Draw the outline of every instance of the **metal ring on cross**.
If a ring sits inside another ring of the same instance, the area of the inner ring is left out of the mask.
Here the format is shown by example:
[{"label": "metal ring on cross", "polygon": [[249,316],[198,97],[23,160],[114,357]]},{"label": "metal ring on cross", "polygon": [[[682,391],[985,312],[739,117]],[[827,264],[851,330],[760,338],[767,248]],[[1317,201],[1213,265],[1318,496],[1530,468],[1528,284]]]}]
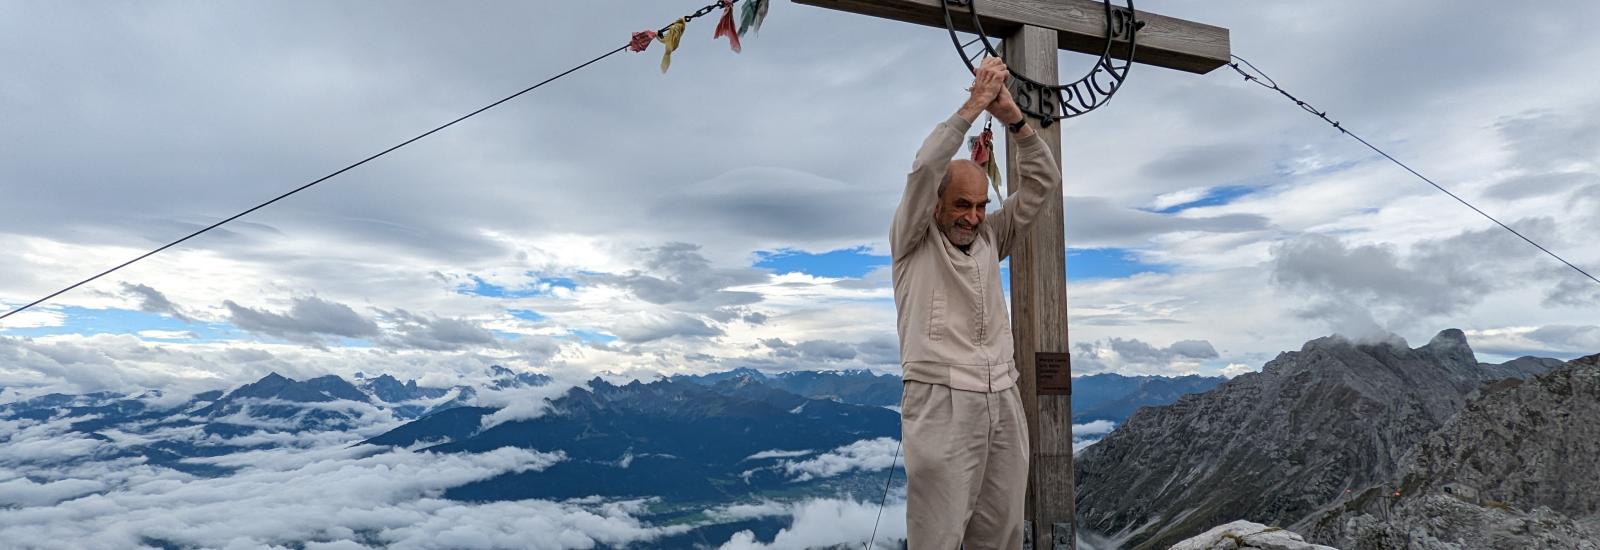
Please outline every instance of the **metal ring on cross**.
[{"label": "metal ring on cross", "polygon": [[[1009,86],[1016,102],[1025,115],[1038,119],[1044,127],[1056,121],[1081,115],[1107,103],[1125,81],[1131,67],[1136,44],[1136,32],[1144,23],[1136,20],[1132,0],[1126,0],[1126,9],[1114,7],[1111,0],[1104,0],[1106,15],[1106,46],[1100,58],[1088,73],[1073,83],[1061,85],[1046,85],[1013,70]],[[968,56],[958,37],[951,13],[951,6],[966,6],[970,13],[973,27],[984,49],[991,56],[1002,57],[990,41],[982,26],[978,13],[977,0],[943,0],[942,5],[947,29],[958,52],[971,72],[976,72],[975,61],[979,55]],[[1125,36],[1128,44],[1127,60],[1117,61],[1111,55],[1113,45],[1119,37]]]}]

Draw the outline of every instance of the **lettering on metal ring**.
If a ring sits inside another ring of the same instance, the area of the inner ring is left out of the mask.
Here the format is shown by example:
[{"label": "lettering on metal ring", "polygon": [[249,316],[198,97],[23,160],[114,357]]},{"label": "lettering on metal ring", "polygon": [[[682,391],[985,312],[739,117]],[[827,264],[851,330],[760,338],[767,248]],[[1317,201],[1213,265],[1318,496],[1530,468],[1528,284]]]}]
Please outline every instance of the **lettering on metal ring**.
[{"label": "lettering on metal ring", "polygon": [[[1136,45],[1137,31],[1145,24],[1137,19],[1132,0],[1125,0],[1126,8],[1113,6],[1110,0],[1105,0],[1106,34],[1106,46],[1100,58],[1088,73],[1072,83],[1060,85],[1048,85],[1033,80],[1014,70],[1009,87],[1019,108],[1025,115],[1039,120],[1042,126],[1047,126],[1055,121],[1081,115],[1107,103],[1125,81],[1131,68]],[[983,29],[978,13],[977,0],[946,0],[942,3],[947,29],[956,48],[969,69],[975,72],[976,68],[973,62],[978,56],[968,56],[956,33],[951,7],[964,7],[969,11],[974,29],[988,54],[1000,56]],[[1120,60],[1112,57],[1113,47],[1119,42],[1126,42],[1128,59]]]}]

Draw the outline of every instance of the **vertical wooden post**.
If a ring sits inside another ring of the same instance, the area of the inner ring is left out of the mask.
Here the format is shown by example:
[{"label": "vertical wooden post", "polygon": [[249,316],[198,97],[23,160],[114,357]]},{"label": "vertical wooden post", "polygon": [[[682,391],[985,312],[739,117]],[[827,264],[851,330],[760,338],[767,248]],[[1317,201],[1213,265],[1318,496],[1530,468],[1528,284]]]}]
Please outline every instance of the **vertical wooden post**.
[{"label": "vertical wooden post", "polygon": [[[1037,377],[1037,353],[1067,352],[1067,307],[1062,193],[1056,196],[1042,209],[1029,232],[1012,250],[1010,272],[1015,360],[1020,373],[1021,396],[1027,415],[1029,440],[1031,448],[1026,516],[1032,521],[1034,549],[1075,548],[1075,498],[1071,432],[1071,395],[1041,395]],[[1057,61],[1058,39],[1056,31],[1024,24],[1004,41],[1004,55],[1011,68],[1043,84],[1059,84]],[[1061,156],[1061,123],[1039,130],[1059,164]],[[1007,170],[1008,192],[1017,192],[1016,142],[1008,136]]]}]

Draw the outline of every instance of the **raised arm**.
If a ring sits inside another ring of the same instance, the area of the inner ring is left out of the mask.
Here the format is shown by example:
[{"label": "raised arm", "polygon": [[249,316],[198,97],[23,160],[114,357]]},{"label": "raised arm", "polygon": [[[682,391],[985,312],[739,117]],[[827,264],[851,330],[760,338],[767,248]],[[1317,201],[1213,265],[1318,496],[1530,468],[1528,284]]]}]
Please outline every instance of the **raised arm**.
[{"label": "raised arm", "polygon": [[[1061,179],[1061,172],[1047,143],[1033,129],[1031,124],[1026,124],[1015,135],[1014,144],[1017,148],[1018,176],[1020,180],[1020,189],[1005,199],[1000,210],[989,216],[985,223],[992,224],[996,242],[996,250],[1000,259],[1008,257],[1014,244],[1028,231],[1041,208],[1050,200],[1057,200]],[[1007,125],[1025,119],[1012,99],[1009,90],[1003,90],[989,108],[990,112]]]},{"label": "raised arm", "polygon": [[954,154],[959,150],[966,132],[979,115],[990,106],[1004,89],[1004,84],[1008,75],[999,59],[989,58],[980,67],[968,98],[957,113],[935,127],[918,151],[907,180],[905,189],[891,226],[890,243],[892,258],[897,261],[919,246],[930,232],[934,208],[938,200],[937,189]]}]

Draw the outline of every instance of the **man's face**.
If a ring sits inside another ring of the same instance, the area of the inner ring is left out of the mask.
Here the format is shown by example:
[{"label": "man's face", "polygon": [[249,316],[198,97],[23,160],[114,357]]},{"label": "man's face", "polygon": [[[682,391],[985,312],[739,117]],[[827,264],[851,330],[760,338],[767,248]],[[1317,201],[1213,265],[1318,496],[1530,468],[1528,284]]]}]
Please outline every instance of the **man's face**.
[{"label": "man's face", "polygon": [[952,161],[948,168],[951,180],[935,207],[934,217],[939,230],[952,244],[962,247],[969,246],[975,241],[978,229],[985,217],[988,202],[987,177],[978,165],[970,161]]}]

